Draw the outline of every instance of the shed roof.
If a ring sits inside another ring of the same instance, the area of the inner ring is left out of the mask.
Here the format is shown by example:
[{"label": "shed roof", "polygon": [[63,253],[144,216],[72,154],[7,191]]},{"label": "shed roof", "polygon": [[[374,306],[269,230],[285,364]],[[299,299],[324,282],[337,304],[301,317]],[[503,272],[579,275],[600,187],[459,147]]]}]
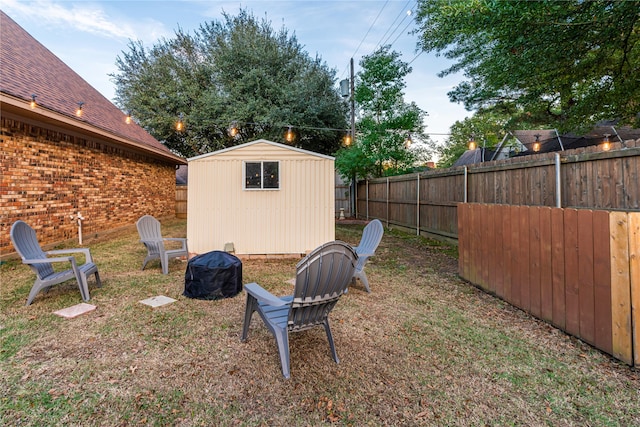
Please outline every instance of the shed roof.
[{"label": "shed roof", "polygon": [[[126,115],[50,51],[36,40],[7,15],[0,10],[0,99],[3,112],[13,113],[39,121],[55,124],[64,128],[79,130],[105,138],[118,144],[176,164],[186,164],[184,159],[174,154],[141,127],[133,122],[128,125],[125,121]],[[83,114],[80,118],[74,114],[79,102],[83,102]],[[37,108],[32,110],[29,105],[32,98],[32,94],[36,95]]]},{"label": "shed roof", "polygon": [[192,161],[220,154],[242,149],[253,145],[258,144],[265,143],[277,147],[293,151],[312,156],[315,156],[324,159],[331,160],[335,160],[334,157],[318,153],[287,145],[271,141],[264,139],[257,140],[235,146],[212,152],[190,158],[187,159],[189,162]]}]

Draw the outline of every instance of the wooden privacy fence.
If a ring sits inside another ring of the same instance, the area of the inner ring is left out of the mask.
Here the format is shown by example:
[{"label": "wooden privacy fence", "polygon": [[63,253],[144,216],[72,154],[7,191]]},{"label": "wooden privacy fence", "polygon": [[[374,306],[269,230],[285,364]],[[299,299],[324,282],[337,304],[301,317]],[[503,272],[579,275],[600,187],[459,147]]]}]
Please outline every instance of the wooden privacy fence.
[{"label": "wooden privacy fence", "polygon": [[598,146],[560,152],[532,155],[447,169],[438,169],[422,173],[359,181],[357,188],[357,216],[361,218],[377,218],[391,224],[415,230],[418,235],[422,233],[456,239],[458,233],[457,206],[458,202],[601,209],[613,210],[640,211],[640,140],[613,144],[611,151],[604,151]]},{"label": "wooden privacy fence", "polygon": [[460,203],[458,207],[459,253],[459,275],[470,282],[539,318],[544,320],[631,365],[640,366],[640,212],[617,212],[598,210]]},{"label": "wooden privacy fence", "polygon": [[175,209],[175,213],[177,218],[187,218],[187,201],[188,187],[183,185],[181,186],[176,186],[176,194]]}]

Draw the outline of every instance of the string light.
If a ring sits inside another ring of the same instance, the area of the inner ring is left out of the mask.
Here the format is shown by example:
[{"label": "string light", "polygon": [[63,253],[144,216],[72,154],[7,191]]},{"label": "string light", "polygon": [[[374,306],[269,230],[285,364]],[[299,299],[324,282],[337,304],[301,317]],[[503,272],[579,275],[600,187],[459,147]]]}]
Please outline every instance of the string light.
[{"label": "string light", "polygon": [[183,114],[181,113],[180,113],[175,127],[178,132],[181,132],[184,128],[183,118]]},{"label": "string light", "polygon": [[348,133],[346,133],[343,139],[343,144],[345,147],[349,147],[352,143],[352,138],[350,132]]},{"label": "string light", "polygon": [[406,140],[405,138],[404,145],[405,149],[409,149],[412,143],[411,134],[409,133],[407,133]]},{"label": "string light", "polygon": [[132,113],[128,112],[126,117],[125,118],[125,122],[126,124],[130,124],[132,120],[131,114]]},{"label": "string light", "polygon": [[540,141],[539,140],[540,134],[536,134],[535,137],[536,138],[534,143],[533,146],[533,151],[535,152],[539,152],[541,147]]},{"label": "string light", "polygon": [[609,151],[611,148],[611,144],[609,138],[610,134],[604,134],[605,139],[602,145],[602,149],[605,151]]},{"label": "string light", "polygon": [[239,132],[238,126],[236,121],[233,121],[230,126],[229,131],[228,129],[229,136],[233,137],[232,138],[236,137],[236,136]]},{"label": "string light", "polygon": [[36,97],[38,97],[34,94],[32,94],[31,97],[30,107],[33,109],[35,109],[37,105],[36,101]]},{"label": "string light", "polygon": [[295,135],[292,129],[292,126],[288,126],[288,129],[286,133],[285,134],[285,140],[290,143],[291,142],[293,142]]},{"label": "string light", "polygon": [[78,106],[78,107],[76,110],[76,116],[78,117],[82,117],[83,113],[83,108],[84,102],[77,102]]},{"label": "string light", "polygon": [[[293,142],[296,138],[296,133],[295,129],[344,132],[343,145],[348,146],[353,144],[353,136],[350,129],[325,127],[318,127],[299,125],[287,125],[275,123],[259,122],[245,122],[234,120],[227,128],[228,136],[235,137],[240,134],[240,129],[242,125],[254,125],[262,127],[268,127],[273,128],[282,127],[286,128],[284,139],[288,142]],[[176,130],[180,131],[185,129],[184,113],[180,113],[177,121],[175,125]],[[450,133],[427,133],[424,135],[443,136],[450,136]],[[408,139],[412,138],[409,134]],[[413,143],[412,139],[411,144]]]},{"label": "string light", "polygon": [[476,143],[473,135],[472,134],[469,140],[468,146],[469,150],[474,150],[477,148],[477,144]]}]

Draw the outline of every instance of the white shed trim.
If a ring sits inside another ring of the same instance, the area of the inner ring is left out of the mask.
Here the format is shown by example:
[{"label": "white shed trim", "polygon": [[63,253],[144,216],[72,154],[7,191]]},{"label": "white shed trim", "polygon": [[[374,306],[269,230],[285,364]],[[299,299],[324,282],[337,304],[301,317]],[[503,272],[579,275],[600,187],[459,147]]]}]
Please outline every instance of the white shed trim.
[{"label": "white shed trim", "polygon": [[334,160],[336,159],[334,157],[322,154],[283,144],[271,141],[264,139],[257,140],[235,146],[212,152],[193,157],[187,159],[187,161],[192,161],[227,152],[247,147],[256,144],[260,143],[264,143],[272,145],[278,147],[294,151],[308,155],[314,156],[325,159]]}]

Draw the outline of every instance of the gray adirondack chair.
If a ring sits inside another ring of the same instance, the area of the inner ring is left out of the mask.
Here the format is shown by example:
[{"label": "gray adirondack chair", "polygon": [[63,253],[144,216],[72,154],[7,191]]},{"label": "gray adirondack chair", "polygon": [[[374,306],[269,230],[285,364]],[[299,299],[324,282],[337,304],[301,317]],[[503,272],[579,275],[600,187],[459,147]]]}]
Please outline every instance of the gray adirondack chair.
[{"label": "gray adirondack chair", "polygon": [[298,263],[293,295],[279,298],[264,289],[256,283],[246,284],[244,288],[247,294],[247,298],[244,322],[241,340],[246,341],[253,312],[257,311],[267,327],[274,336],[277,342],[283,374],[285,378],[290,378],[289,347],[288,332],[298,332],[317,326],[324,326],[334,360],[339,363],[328,318],[329,314],[350,283],[357,260],[357,256],[351,247],[344,242],[334,241],[318,247]]},{"label": "gray adirondack chair", "polygon": [[356,279],[360,279],[367,292],[371,293],[368,280],[364,268],[369,257],[373,256],[382,238],[384,230],[381,220],[375,219],[365,226],[360,243],[354,249],[358,256],[358,261],[353,278],[353,284],[356,284]]},{"label": "gray adirondack chair", "polygon": [[[187,238],[163,238],[161,232],[160,222],[151,215],[144,215],[137,221],[136,225],[140,236],[140,240],[145,246],[148,252],[142,264],[142,271],[148,262],[155,259],[159,259],[161,263],[162,273],[168,275],[169,261],[170,259],[184,256],[188,257]],[[181,247],[178,249],[173,249],[167,250],[165,247],[165,241],[174,241],[181,242]]]},{"label": "gray adirondack chair", "polygon": [[[56,285],[72,279],[76,279],[83,300],[87,302],[90,298],[87,277],[94,273],[97,286],[102,286],[97,266],[94,264],[89,248],[55,250],[44,252],[41,248],[34,230],[24,221],[19,220],[12,225],[10,233],[11,240],[15,248],[20,255],[23,263],[28,265],[36,274],[36,280],[29,294],[26,305],[30,305],[37,294],[42,290],[47,290]],[[79,265],[75,256],[57,256],[49,259],[47,255],[59,255],[81,253],[85,256],[84,264]],[[69,262],[72,268],[62,271],[55,272],[52,263]]]}]

